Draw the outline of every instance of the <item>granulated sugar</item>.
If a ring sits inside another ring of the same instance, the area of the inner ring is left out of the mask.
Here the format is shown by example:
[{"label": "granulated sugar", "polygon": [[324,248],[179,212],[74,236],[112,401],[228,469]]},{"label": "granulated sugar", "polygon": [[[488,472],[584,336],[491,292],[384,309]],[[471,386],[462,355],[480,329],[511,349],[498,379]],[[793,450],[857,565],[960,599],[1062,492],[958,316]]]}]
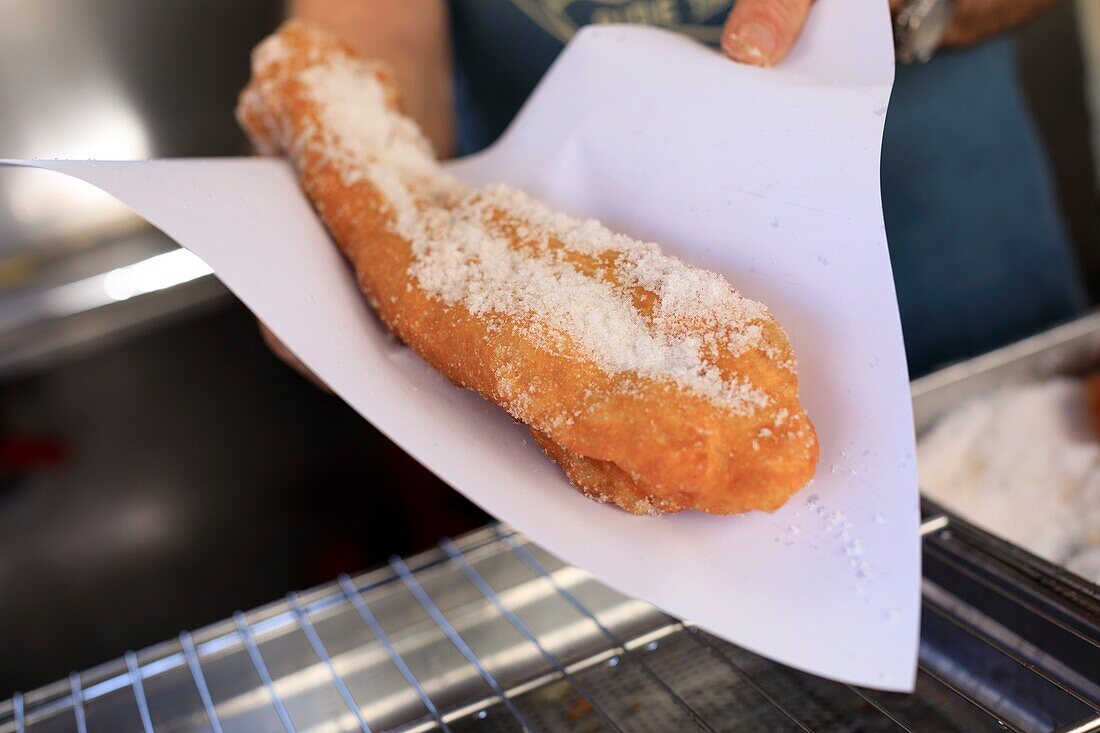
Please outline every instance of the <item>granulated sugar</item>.
[{"label": "granulated sugar", "polygon": [[856,587],[857,591],[861,591],[864,584],[873,577],[873,567],[864,557],[864,550],[861,539],[853,534],[854,524],[843,511],[828,509],[817,494],[812,494],[806,500],[805,507],[810,513],[812,518],[816,517],[819,524],[818,531],[821,536],[827,537],[836,544],[838,552],[845,556],[857,580]]},{"label": "granulated sugar", "polygon": [[934,500],[994,533],[1095,582],[1100,582],[1100,443],[1092,431],[1082,382],[1060,378],[1043,383],[1009,388],[966,402],[944,417],[918,442],[918,465],[922,490]]},{"label": "granulated sugar", "polygon": [[[521,192],[499,184],[476,190],[446,173],[436,161],[430,145],[413,122],[394,111],[377,65],[347,57],[338,57],[310,67],[299,76],[319,110],[321,131],[307,131],[297,144],[309,146],[337,165],[346,184],[367,181],[381,193],[391,211],[394,231],[411,244],[415,260],[409,271],[422,289],[450,304],[460,304],[474,314],[488,318],[503,316],[527,325],[533,338],[560,333],[598,367],[611,374],[630,372],[639,376],[670,381],[738,414],[750,414],[769,405],[765,392],[720,372],[712,360],[722,352],[734,354],[766,346],[761,327],[772,319],[763,306],[740,295],[718,275],[688,266],[679,260],[662,254],[656,246],[610,232],[596,221],[575,219],[555,212]],[[651,305],[640,310],[635,300],[643,290]],[[265,49],[259,58],[279,59],[278,49]]]}]

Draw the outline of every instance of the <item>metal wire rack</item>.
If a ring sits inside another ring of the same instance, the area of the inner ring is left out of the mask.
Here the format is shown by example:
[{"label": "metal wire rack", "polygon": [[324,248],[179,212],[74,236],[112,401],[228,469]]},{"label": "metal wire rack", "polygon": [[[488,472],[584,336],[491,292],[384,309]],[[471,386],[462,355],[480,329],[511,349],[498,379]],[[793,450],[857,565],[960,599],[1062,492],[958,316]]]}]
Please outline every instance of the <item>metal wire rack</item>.
[{"label": "metal wire rack", "polygon": [[826,681],[768,661],[607,588],[503,526],[491,526],[406,560],[394,557],[389,566],[310,590],[142,651],[0,703],[0,733],[203,731],[454,731],[830,731],[1100,731],[1100,591],[1030,557],[1019,563],[1018,551],[930,505],[926,507],[923,629],[916,691],[911,695],[889,694]]}]

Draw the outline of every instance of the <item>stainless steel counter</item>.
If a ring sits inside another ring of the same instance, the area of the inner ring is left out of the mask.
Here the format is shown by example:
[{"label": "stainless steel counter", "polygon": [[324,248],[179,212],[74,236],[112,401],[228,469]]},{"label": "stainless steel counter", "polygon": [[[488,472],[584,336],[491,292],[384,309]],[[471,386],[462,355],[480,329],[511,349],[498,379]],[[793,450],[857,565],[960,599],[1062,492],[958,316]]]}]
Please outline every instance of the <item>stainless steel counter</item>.
[{"label": "stainless steel counter", "polygon": [[[912,696],[885,694],[830,682],[761,659],[639,601],[624,597],[547,554],[504,526],[489,527],[407,560],[394,558],[387,567],[295,595],[0,703],[0,733],[82,730],[541,730],[929,730],[1100,731],[1100,588],[925,502],[922,636],[917,687]],[[964,396],[1013,381],[1092,367],[1100,344],[1100,316],[1094,315],[913,383],[914,406],[922,427]]]},{"label": "stainless steel counter", "polygon": [[[232,116],[236,95],[247,79],[249,49],[278,23],[282,4],[277,0],[164,0],[153,5],[141,0],[0,0],[0,157],[65,157],[115,159],[247,153],[247,145]],[[185,254],[145,263],[176,246],[109,197],[86,184],[42,171],[0,169],[0,377],[39,367],[74,349],[101,346],[124,332],[227,302],[225,289],[212,278],[203,264]],[[145,290],[116,287],[135,271],[158,270],[159,278],[145,278]]]},{"label": "stainless steel counter", "polygon": [[1100,731],[1100,596],[1069,598],[1056,586],[1029,585],[982,547],[988,539],[964,524],[934,513],[925,521],[925,597],[918,681],[914,695],[887,694],[826,681],[767,661],[601,585],[584,572],[565,565],[505,527],[490,527],[409,559],[392,558],[388,567],[316,588],[117,660],[0,704],[0,731],[264,731],[439,730],[626,731],[718,730],[887,731]]}]

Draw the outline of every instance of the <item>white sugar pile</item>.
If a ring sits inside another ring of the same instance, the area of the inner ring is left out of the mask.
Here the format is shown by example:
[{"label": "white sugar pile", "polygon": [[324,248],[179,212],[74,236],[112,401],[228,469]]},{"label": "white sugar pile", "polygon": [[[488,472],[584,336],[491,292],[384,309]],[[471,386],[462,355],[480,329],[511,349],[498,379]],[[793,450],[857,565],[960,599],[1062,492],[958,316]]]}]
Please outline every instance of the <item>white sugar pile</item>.
[{"label": "white sugar pile", "polygon": [[[535,338],[552,331],[564,335],[593,363],[609,374],[632,372],[642,377],[669,381],[737,414],[751,414],[769,405],[768,394],[745,381],[718,372],[712,357],[724,349],[734,355],[760,347],[775,359],[780,356],[763,337],[762,325],[771,319],[765,307],[740,295],[722,278],[662,254],[656,246],[610,232],[596,221],[575,219],[555,213],[523,193],[500,184],[477,190],[445,173],[417,125],[391,108],[375,64],[337,54],[308,67],[299,75],[318,111],[319,129],[306,128],[288,147],[293,151],[314,150],[336,164],[346,185],[367,181],[382,194],[392,214],[394,231],[411,244],[415,259],[409,273],[423,290],[450,304],[460,304],[477,316],[503,316],[527,325]],[[254,58],[258,70],[285,57],[278,35],[264,42]],[[652,295],[652,309],[642,313],[633,300],[642,288]],[[600,263],[601,272],[584,271],[577,262]],[[780,366],[793,370],[794,364],[786,360]]]},{"label": "white sugar pile", "polygon": [[986,529],[1084,577],[1100,583],[1100,444],[1092,429],[1082,382],[1060,377],[1043,383],[1007,388],[964,403],[940,420],[918,443],[918,465],[922,490],[931,498]]}]

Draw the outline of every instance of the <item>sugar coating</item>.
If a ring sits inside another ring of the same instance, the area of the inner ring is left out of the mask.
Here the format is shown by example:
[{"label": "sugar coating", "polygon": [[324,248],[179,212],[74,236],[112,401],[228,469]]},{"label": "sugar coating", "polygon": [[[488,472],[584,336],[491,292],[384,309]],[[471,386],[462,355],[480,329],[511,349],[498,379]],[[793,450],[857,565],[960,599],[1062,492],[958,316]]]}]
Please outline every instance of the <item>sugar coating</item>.
[{"label": "sugar coating", "polygon": [[[345,184],[368,182],[380,192],[391,215],[393,231],[411,244],[413,260],[409,273],[426,293],[489,320],[500,315],[524,326],[531,338],[553,345],[563,339],[604,372],[668,381],[734,413],[749,416],[771,404],[767,393],[737,376],[722,373],[713,361],[723,352],[735,356],[755,348],[777,357],[762,331],[772,318],[764,306],[741,295],[717,274],[692,267],[661,252],[656,245],[611,232],[596,221],[579,219],[555,212],[521,191],[499,184],[477,189],[451,176],[437,163],[430,144],[414,122],[396,111],[382,66],[345,55],[316,59],[298,76],[319,113],[318,130],[304,130],[292,144],[309,146],[336,166]],[[285,58],[284,40],[275,35],[260,46],[253,58],[258,71]]]}]

